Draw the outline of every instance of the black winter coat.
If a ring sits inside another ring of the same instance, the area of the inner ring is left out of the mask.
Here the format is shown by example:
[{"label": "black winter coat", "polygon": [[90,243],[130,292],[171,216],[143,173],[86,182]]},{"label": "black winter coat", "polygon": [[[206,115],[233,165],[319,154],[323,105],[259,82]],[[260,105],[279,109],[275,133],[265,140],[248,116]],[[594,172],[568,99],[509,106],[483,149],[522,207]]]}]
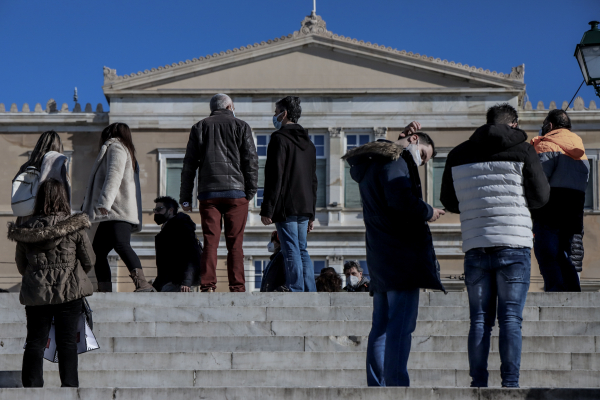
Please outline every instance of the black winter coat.
[{"label": "black winter coat", "polygon": [[210,116],[198,122],[191,129],[181,176],[180,203],[187,202],[191,203],[195,176],[198,169],[198,192],[209,192],[235,190],[245,191],[246,199],[251,200],[257,192],[258,176],[258,158],[251,130],[247,123],[234,117],[231,110],[217,110],[212,112]]},{"label": "black winter coat", "polygon": [[180,212],[169,220],[155,237],[155,248],[156,254],[157,276],[152,285],[159,291],[165,284],[170,283],[188,286],[198,284],[198,280],[202,247],[197,238],[195,233],[196,225],[186,213]]},{"label": "black winter coat", "polygon": [[288,124],[272,134],[268,145],[265,172],[264,195],[260,215],[271,218],[274,223],[284,221],[290,216],[305,216],[314,221],[317,195],[316,150],[308,135],[307,131],[297,124]]},{"label": "black winter coat", "polygon": [[359,185],[366,231],[367,262],[369,267],[371,292],[382,292],[423,288],[444,290],[439,274],[439,267],[433,245],[432,238],[427,222],[433,215],[433,208],[423,201],[418,168],[409,152],[403,150],[392,142],[382,140],[354,148],[343,157],[351,166],[350,175]]}]

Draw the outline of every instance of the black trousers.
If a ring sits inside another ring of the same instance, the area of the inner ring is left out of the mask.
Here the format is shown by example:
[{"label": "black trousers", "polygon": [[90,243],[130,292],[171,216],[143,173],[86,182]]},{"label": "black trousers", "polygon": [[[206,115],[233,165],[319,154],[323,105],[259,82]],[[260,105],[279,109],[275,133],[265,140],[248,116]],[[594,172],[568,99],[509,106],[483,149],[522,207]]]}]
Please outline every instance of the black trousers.
[{"label": "black trousers", "polygon": [[132,225],[129,223],[121,221],[107,221],[100,223],[92,244],[96,257],[95,271],[96,277],[98,282],[111,282],[111,274],[110,267],[107,256],[113,248],[126,265],[129,271],[138,268],[142,268],[139,258],[130,245]]},{"label": "black trousers", "polygon": [[53,317],[55,324],[56,341],[59,363],[59,373],[62,387],[79,387],[78,377],[77,330],[78,323],[82,313],[83,299],[78,299],[73,301],[56,305],[26,306],[27,328],[27,336],[22,368],[22,382],[24,387],[43,387],[44,383],[43,376],[43,356],[48,340],[51,324]]}]

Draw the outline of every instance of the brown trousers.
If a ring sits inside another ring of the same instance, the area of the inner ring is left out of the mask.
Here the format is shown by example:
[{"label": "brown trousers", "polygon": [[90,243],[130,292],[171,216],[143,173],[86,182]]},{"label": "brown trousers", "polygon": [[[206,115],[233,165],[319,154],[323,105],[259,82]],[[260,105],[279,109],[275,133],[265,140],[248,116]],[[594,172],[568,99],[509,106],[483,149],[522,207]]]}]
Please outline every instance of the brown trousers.
[{"label": "brown trousers", "polygon": [[217,279],[216,275],[217,259],[217,253],[221,232],[221,218],[224,222],[225,236],[226,245],[228,250],[227,265],[230,292],[245,292],[244,256],[243,251],[243,237],[248,214],[248,200],[244,198],[234,199],[218,198],[200,201],[200,208],[201,222],[204,240],[204,246],[200,270],[201,290],[206,291],[210,289],[216,290]]}]

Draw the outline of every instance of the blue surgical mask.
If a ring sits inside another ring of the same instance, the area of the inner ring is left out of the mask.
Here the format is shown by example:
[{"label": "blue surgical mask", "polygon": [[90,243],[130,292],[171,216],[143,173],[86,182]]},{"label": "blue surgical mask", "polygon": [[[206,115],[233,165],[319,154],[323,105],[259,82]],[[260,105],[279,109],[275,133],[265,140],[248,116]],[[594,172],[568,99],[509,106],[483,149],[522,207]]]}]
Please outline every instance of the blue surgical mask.
[{"label": "blue surgical mask", "polygon": [[282,125],[282,121],[278,121],[278,117],[282,115],[283,113],[283,112],[275,116],[273,116],[273,123],[274,127],[278,130],[281,129]]}]

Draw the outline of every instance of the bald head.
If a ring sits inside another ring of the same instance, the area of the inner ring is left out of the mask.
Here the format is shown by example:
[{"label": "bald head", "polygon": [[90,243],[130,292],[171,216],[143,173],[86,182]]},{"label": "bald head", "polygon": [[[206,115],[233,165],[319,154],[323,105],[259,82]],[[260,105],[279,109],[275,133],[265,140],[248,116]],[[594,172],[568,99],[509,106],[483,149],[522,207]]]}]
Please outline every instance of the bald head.
[{"label": "bald head", "polygon": [[230,97],[228,95],[221,93],[218,94],[214,95],[211,99],[210,104],[210,108],[211,112],[218,110],[226,109],[228,105],[232,105],[232,101]]}]

